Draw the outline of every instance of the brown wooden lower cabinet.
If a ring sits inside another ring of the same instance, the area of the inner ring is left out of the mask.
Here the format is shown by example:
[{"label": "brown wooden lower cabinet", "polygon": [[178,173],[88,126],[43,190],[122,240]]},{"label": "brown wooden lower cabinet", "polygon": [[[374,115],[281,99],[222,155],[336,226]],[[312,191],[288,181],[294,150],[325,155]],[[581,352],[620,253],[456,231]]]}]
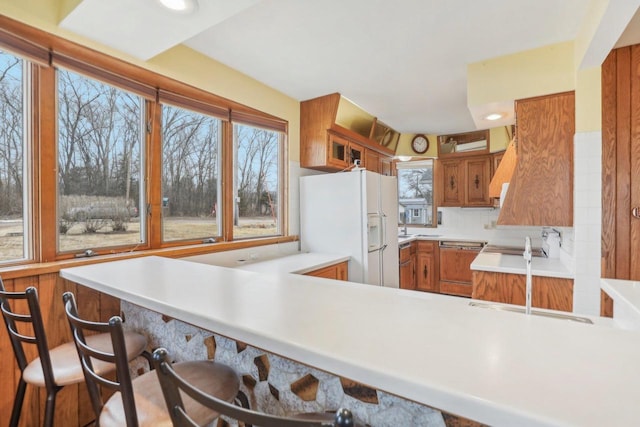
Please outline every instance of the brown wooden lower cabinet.
[{"label": "brown wooden lower cabinet", "polygon": [[439,289],[437,277],[438,253],[437,249],[438,242],[430,241],[417,241],[416,260],[416,290],[432,292],[439,292]]},{"label": "brown wooden lower cabinet", "polygon": [[400,288],[403,289],[416,290],[416,252],[417,242],[412,242],[407,244],[403,244],[399,249],[399,260]]},{"label": "brown wooden lower cabinet", "polygon": [[472,278],[470,265],[478,254],[478,251],[467,250],[456,248],[447,248],[441,247],[439,253],[439,291],[441,293],[459,296],[470,297],[472,293]]},{"label": "brown wooden lower cabinet", "polygon": [[601,309],[600,314],[602,317],[606,317],[613,318],[614,312],[614,306],[613,299],[605,292],[601,290]]},{"label": "brown wooden lower cabinet", "polygon": [[[509,304],[524,305],[526,299],[525,295],[526,279],[524,275],[478,271],[473,271],[473,287],[472,298],[477,299]],[[532,280],[532,307],[565,311],[572,311],[573,303],[573,279],[534,276]]]},{"label": "brown wooden lower cabinet", "polygon": [[334,264],[320,269],[314,270],[304,274],[310,276],[340,280],[348,281],[348,262],[346,261],[340,263]]}]

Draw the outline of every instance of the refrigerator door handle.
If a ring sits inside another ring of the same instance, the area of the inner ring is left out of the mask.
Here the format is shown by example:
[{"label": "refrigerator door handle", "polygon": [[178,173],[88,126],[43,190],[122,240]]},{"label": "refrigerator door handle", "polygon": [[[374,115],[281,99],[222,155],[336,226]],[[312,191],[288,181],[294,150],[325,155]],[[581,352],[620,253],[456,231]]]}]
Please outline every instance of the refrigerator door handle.
[{"label": "refrigerator door handle", "polygon": [[381,221],[381,244],[382,242],[380,249],[383,250],[388,246],[387,225],[387,217],[383,212],[381,215],[380,213]]}]

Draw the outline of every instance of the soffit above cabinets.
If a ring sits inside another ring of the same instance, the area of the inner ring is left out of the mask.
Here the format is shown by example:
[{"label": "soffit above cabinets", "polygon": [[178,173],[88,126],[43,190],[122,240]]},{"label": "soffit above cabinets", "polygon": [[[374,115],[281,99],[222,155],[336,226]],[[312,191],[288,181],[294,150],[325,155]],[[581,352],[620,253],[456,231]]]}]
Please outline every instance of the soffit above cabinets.
[{"label": "soffit above cabinets", "polygon": [[158,0],[83,0],[59,23],[61,27],[126,53],[141,60],[147,60],[185,41],[207,29],[223,21],[258,2],[260,0],[198,0],[198,8],[195,13],[185,14],[173,12],[163,7]]}]

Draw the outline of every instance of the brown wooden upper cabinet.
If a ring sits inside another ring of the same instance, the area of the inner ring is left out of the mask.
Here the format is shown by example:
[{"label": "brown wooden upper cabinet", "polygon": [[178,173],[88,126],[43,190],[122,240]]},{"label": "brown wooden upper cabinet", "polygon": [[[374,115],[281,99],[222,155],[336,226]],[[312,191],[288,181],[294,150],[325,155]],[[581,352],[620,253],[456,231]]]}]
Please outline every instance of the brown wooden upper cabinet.
[{"label": "brown wooden upper cabinet", "polygon": [[489,196],[489,185],[491,174],[492,157],[488,155],[463,158],[462,157],[443,160],[439,160],[439,173],[440,201],[439,206],[450,207],[491,206],[492,202]]},{"label": "brown wooden upper cabinet", "polygon": [[300,158],[302,167],[331,172],[339,171],[352,167],[356,159],[361,161],[360,165],[370,170],[386,174],[393,174],[392,161],[400,134],[380,123],[375,118],[343,98],[337,93],[328,95],[304,101],[300,105]]},{"label": "brown wooden upper cabinet", "polygon": [[575,131],[575,97],[573,91],[516,101],[516,141],[517,163],[506,194],[498,219],[498,224],[503,225],[557,226],[573,226],[573,138]]}]

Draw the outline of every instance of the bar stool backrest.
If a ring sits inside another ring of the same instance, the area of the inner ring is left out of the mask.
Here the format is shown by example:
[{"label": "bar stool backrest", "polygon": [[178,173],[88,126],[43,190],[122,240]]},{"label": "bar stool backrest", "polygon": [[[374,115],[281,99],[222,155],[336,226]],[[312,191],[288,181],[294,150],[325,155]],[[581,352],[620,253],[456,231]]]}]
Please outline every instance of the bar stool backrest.
[{"label": "bar stool backrest", "polygon": [[[138,425],[133,388],[129,368],[121,317],[112,316],[108,323],[83,320],[79,317],[74,296],[71,292],[65,292],[63,296],[65,310],[80,359],[92,405],[96,415],[97,424],[104,404],[100,386],[112,389],[121,393],[127,427],[137,427]],[[114,353],[105,352],[91,347],[86,343],[85,332],[89,335],[95,333],[110,333]],[[92,359],[100,360],[106,362],[116,364],[116,379],[113,380],[99,374],[94,370]]]},{"label": "bar stool backrest", "polygon": [[286,418],[258,412],[231,404],[201,391],[185,381],[172,367],[165,349],[159,348],[154,351],[153,356],[154,364],[174,427],[199,427],[189,416],[185,411],[180,392],[183,392],[204,406],[210,408],[223,415],[242,422],[263,427],[318,427],[322,426],[341,427],[353,427],[354,423],[351,413],[345,409],[338,409],[333,421],[304,419],[304,414],[299,418]]},{"label": "bar stool backrest", "polygon": [[[36,346],[41,363],[47,392],[56,388],[46,335],[36,288],[30,286],[23,292],[7,292],[1,277],[0,279],[0,308],[18,366],[21,372],[26,368],[29,362],[26,355],[25,344]],[[12,309],[10,301],[14,302],[16,306],[22,301],[26,301],[27,311]]]}]

